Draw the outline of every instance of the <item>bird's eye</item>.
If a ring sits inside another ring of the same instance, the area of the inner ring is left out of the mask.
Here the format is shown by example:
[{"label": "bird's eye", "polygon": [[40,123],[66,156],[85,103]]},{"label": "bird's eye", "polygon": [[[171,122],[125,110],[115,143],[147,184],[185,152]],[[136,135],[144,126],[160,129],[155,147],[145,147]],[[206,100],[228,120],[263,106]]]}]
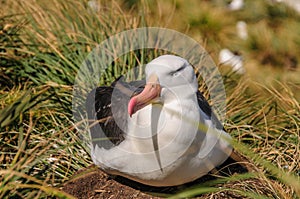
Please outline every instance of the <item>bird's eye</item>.
[{"label": "bird's eye", "polygon": [[185,65],[179,68],[175,71],[170,72],[170,75],[174,77],[176,77],[180,75],[180,71],[182,71],[185,67]]},{"label": "bird's eye", "polygon": [[179,76],[180,73],[178,72],[176,72],[171,74],[173,75],[171,76],[175,77]]}]

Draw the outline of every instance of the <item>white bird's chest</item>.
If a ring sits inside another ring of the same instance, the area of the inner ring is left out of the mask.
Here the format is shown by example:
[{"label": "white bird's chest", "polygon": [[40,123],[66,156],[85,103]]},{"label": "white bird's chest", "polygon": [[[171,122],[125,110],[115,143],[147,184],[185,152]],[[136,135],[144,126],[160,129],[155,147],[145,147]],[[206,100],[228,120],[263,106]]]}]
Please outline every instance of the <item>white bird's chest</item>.
[{"label": "white bird's chest", "polygon": [[126,139],[131,142],[133,149],[142,152],[153,152],[153,137],[156,137],[157,139],[159,150],[161,150],[171,145],[177,146],[173,148],[168,152],[175,153],[179,152],[175,149],[182,150],[181,145],[190,145],[193,140],[194,140],[198,130],[198,124],[200,115],[199,111],[194,111],[200,108],[194,107],[192,103],[187,103],[183,104],[176,103],[178,104],[167,104],[163,106],[159,104],[152,104],[147,106],[135,114],[130,120],[129,124],[130,124],[128,133]]}]

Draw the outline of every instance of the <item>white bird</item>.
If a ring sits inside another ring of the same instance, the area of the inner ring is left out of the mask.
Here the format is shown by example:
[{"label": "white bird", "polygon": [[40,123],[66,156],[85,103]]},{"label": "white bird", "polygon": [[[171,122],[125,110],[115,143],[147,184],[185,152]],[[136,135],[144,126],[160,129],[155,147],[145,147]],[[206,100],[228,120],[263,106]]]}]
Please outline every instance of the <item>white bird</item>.
[{"label": "white bird", "polygon": [[246,40],[248,37],[248,33],[247,26],[246,22],[242,21],[238,21],[236,25],[237,33],[238,37],[244,40]]},{"label": "white bird", "polygon": [[279,1],[283,3],[284,3],[293,9],[299,14],[300,14],[300,0],[287,0],[283,1]]},{"label": "white bird", "polygon": [[220,64],[228,65],[231,66],[232,70],[237,73],[239,74],[243,74],[245,73],[245,69],[243,65],[243,60],[242,56],[235,54],[228,49],[222,49],[219,54],[219,60]]},{"label": "white bird", "polygon": [[221,165],[232,153],[231,138],[224,130],[222,125],[212,111],[209,105],[198,89],[198,83],[192,66],[183,58],[171,55],[163,55],[153,60],[146,65],[146,85],[141,81],[126,83],[120,78],[109,87],[98,87],[91,92],[87,99],[87,110],[89,119],[91,123],[90,131],[92,140],[91,156],[94,163],[109,174],[122,176],[147,185],[156,186],[173,186],[190,182],[206,174],[217,166]]},{"label": "white bird", "polygon": [[233,11],[240,10],[244,7],[244,0],[232,0],[230,4],[228,6],[229,9]]},{"label": "white bird", "polygon": [[87,3],[87,5],[93,10],[91,11],[98,12],[99,12],[101,7],[99,3],[100,2],[98,2],[95,0],[89,0]]}]

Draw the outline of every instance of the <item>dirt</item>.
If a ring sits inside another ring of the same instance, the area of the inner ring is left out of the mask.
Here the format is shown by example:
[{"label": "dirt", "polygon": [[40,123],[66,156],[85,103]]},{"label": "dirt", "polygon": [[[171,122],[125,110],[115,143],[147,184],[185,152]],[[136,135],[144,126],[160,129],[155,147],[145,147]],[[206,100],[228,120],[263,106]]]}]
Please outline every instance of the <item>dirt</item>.
[{"label": "dirt", "polygon": [[[153,187],[144,185],[119,176],[111,176],[102,171],[94,165],[92,165],[85,169],[78,171],[62,188],[63,191],[72,195],[79,199],[103,199],[101,198],[110,199],[156,199],[166,197],[181,191],[189,187],[191,187],[216,178],[214,174],[211,173],[196,180],[196,181],[179,186],[173,187]],[[229,159],[222,165],[218,169],[218,175],[226,176],[230,175],[234,175],[236,173],[243,173],[249,170],[243,166],[239,164],[235,164],[234,161]],[[224,198],[224,193],[220,193],[218,196],[212,198]],[[200,196],[196,198],[202,198],[206,196]]]},{"label": "dirt", "polygon": [[134,199],[138,198],[145,199],[154,199],[159,198],[147,194],[140,191],[132,188],[124,184],[120,183],[107,174],[102,171],[95,166],[92,166],[87,169],[80,171],[76,173],[74,178],[65,184],[62,190],[80,199],[98,199],[103,198],[108,199],[123,198]]}]

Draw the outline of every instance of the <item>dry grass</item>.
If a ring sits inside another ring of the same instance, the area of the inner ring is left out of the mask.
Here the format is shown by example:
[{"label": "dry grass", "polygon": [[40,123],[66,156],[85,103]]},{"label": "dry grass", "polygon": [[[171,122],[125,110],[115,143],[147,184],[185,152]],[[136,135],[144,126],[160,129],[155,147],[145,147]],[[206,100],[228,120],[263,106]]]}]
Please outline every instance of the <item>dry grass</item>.
[{"label": "dry grass", "polygon": [[[215,59],[217,50],[226,45],[243,50],[248,60],[246,66],[249,76],[242,77],[232,73],[222,72],[227,95],[227,101],[225,127],[237,142],[235,147],[253,162],[257,171],[256,176],[247,176],[242,179],[229,178],[219,183],[199,187],[179,193],[178,197],[185,196],[192,196],[205,193],[202,197],[217,198],[231,197],[266,198],[295,198],[300,197],[299,183],[300,165],[299,139],[300,141],[299,69],[291,71],[286,67],[278,68],[279,64],[287,62],[283,57],[294,57],[299,61],[299,24],[296,20],[294,13],[282,10],[285,17],[277,18],[288,23],[279,23],[275,32],[269,29],[272,24],[269,18],[265,18],[259,23],[254,22],[267,11],[257,9],[255,17],[243,10],[229,16],[227,10],[205,1],[200,3],[195,1],[188,5],[181,1],[174,4],[168,2],[146,3],[138,4],[139,11],[126,9],[118,2],[101,1],[100,12],[95,12],[87,7],[87,1],[31,1],[8,1],[2,4],[4,12],[0,14],[0,55],[1,59],[0,74],[0,105],[1,111],[0,124],[0,198],[44,198],[49,197],[70,198],[72,197],[56,188],[68,179],[78,170],[91,164],[91,160],[81,141],[72,118],[72,86],[79,67],[86,56],[96,45],[110,36],[123,30],[145,26],[149,24],[175,28],[187,33],[206,45]],[[109,74],[100,83],[108,84],[123,71],[113,67],[126,68],[133,65],[146,62],[159,52],[149,53],[142,51],[125,54],[115,66],[110,66],[109,71],[118,71],[113,74]],[[259,36],[255,31],[251,32],[251,39],[237,47],[238,40],[234,39],[235,21],[241,16],[250,23],[250,27],[264,33],[264,37]],[[267,55],[275,56],[277,68],[274,69],[272,60],[265,66],[263,62]],[[173,14],[172,16],[165,10],[170,7]],[[277,42],[277,48],[272,48],[273,42]],[[298,31],[290,33],[291,27]],[[250,7],[258,5],[248,2]],[[173,23],[174,18],[179,22]]]}]

